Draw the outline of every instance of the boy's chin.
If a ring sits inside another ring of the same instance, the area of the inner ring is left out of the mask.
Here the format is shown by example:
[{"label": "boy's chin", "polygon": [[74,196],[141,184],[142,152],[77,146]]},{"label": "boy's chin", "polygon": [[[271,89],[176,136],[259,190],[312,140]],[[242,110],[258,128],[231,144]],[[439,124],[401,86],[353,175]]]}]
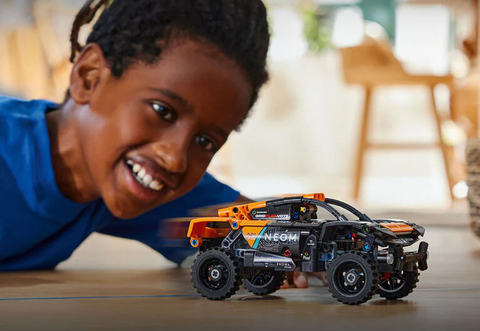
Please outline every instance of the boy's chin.
[{"label": "boy's chin", "polygon": [[133,219],[141,215],[156,207],[149,205],[147,206],[137,201],[134,201],[125,197],[121,198],[118,195],[112,199],[104,198],[104,202],[106,206],[113,216],[116,218],[124,220]]},{"label": "boy's chin", "polygon": [[110,208],[107,203],[107,207],[114,217],[119,219],[126,220],[135,218],[147,212],[149,210],[147,209],[143,210],[139,210],[138,208],[133,209],[122,207],[118,208],[116,207]]},{"label": "boy's chin", "polygon": [[104,202],[106,206],[114,217],[124,220],[132,219],[140,216],[156,208],[161,205],[165,204],[175,199],[168,197],[164,197],[158,201],[155,201],[155,203],[145,203],[145,201],[140,201],[126,197],[121,198],[117,195],[114,199],[108,199],[104,198]]}]

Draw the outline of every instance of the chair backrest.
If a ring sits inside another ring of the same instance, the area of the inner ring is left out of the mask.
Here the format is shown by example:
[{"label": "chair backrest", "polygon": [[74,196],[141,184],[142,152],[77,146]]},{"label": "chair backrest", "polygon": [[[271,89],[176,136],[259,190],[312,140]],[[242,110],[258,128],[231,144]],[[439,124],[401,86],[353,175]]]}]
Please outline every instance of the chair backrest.
[{"label": "chair backrest", "polygon": [[64,64],[70,58],[70,46],[69,39],[70,31],[75,15],[75,11],[67,6],[67,5],[57,1],[45,0],[34,1],[32,12],[37,29],[43,46],[45,50],[46,58],[50,67],[55,68]]},{"label": "chair backrest", "polygon": [[50,85],[50,76],[44,52],[40,40],[38,31],[34,25],[22,26],[16,27],[13,33],[14,45],[13,50],[16,50],[16,58],[11,60],[18,65],[17,74],[20,80],[21,90],[26,98],[49,98],[51,94]]},{"label": "chair backrest", "polygon": [[381,77],[392,76],[408,76],[400,62],[394,55],[390,44],[386,42],[366,37],[363,43],[357,46],[340,49],[343,66],[343,72],[345,80],[347,84],[358,84],[367,85],[382,81]]},{"label": "chair backrest", "polygon": [[50,72],[51,96],[53,99],[59,102],[64,99],[66,88],[67,90],[72,65],[69,60],[70,56],[70,47],[69,38],[72,24],[77,10],[62,2],[49,0],[38,0],[34,2],[32,11],[35,22]]},{"label": "chair backrest", "polygon": [[19,65],[18,61],[15,61],[16,55],[16,48],[14,42],[13,33],[11,29],[3,28],[5,29],[0,29],[0,86],[3,92],[18,93],[20,88],[20,80],[18,76]]}]

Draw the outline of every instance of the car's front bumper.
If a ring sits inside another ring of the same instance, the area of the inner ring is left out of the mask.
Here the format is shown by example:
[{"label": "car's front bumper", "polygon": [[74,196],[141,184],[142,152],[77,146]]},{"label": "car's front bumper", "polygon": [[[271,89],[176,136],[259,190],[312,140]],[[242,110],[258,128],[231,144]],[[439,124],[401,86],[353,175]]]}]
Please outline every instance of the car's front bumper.
[{"label": "car's front bumper", "polygon": [[404,252],[402,247],[396,247],[394,250],[395,262],[392,264],[383,263],[379,263],[378,267],[380,272],[398,272],[403,270],[408,271],[413,270],[413,266],[418,262],[418,268],[422,271],[428,269],[428,243],[424,242],[420,242],[419,248],[417,252]]}]

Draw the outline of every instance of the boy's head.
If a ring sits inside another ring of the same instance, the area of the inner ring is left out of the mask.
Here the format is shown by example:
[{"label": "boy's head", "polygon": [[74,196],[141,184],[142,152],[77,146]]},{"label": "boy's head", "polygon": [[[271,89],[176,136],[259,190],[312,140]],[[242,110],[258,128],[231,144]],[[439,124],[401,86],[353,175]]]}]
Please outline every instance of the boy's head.
[{"label": "boy's head", "polygon": [[[114,215],[121,218],[135,217],[159,205],[173,200],[190,191],[200,181],[216,151],[224,144],[229,134],[240,125],[255,102],[261,87],[267,80],[266,59],[270,38],[265,7],[260,0],[114,0],[102,13],[87,40],[87,46],[80,50],[76,40],[72,39],[73,58],[79,52],[72,71],[68,104],[73,105],[76,128],[85,168],[96,194],[101,196]],[[76,19],[72,36],[76,36],[80,26],[93,16],[96,9],[85,6]]]}]

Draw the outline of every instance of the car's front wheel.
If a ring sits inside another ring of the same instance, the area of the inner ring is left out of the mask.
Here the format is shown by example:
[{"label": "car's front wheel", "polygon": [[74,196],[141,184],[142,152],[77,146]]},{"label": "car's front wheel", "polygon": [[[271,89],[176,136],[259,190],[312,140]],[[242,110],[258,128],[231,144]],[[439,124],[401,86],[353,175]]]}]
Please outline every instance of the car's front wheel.
[{"label": "car's front wheel", "polygon": [[201,295],[211,300],[223,300],[235,294],[239,290],[241,281],[240,269],[238,263],[234,258],[230,252],[219,248],[210,248],[199,253],[192,266],[192,270],[191,275],[194,286]]},{"label": "car's front wheel", "polygon": [[329,290],[336,299],[344,304],[357,305],[368,301],[377,292],[379,278],[377,268],[373,259],[366,253],[354,251],[350,251],[342,254],[334,258],[327,271],[327,278]]}]

